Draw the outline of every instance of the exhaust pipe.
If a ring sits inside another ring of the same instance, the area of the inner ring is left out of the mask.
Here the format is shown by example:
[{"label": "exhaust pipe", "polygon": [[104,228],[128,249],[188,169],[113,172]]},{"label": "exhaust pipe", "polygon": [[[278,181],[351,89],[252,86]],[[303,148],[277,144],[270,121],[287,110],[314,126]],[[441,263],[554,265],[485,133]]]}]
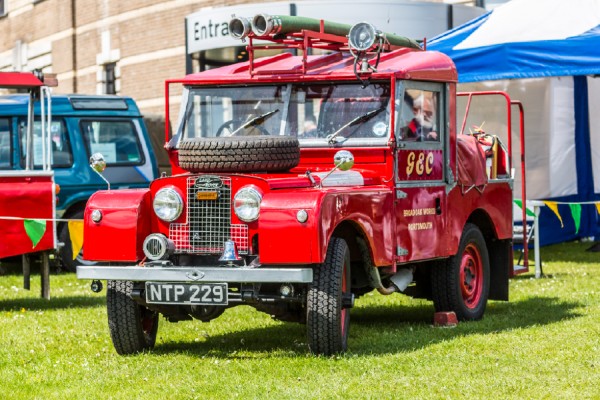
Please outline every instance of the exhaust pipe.
[{"label": "exhaust pipe", "polygon": [[248,36],[251,31],[251,22],[247,18],[243,17],[233,17],[228,24],[230,36],[235,39],[239,39],[244,40]]}]

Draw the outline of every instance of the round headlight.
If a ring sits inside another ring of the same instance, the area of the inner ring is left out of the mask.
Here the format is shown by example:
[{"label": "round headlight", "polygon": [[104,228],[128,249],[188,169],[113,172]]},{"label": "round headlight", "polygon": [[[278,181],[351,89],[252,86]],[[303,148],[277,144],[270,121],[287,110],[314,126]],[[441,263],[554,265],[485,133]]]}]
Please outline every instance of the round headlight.
[{"label": "round headlight", "polygon": [[161,189],[157,192],[153,202],[153,207],[156,214],[160,219],[167,222],[171,222],[177,219],[181,215],[183,208],[183,202],[179,193],[173,188],[166,187]]},{"label": "round headlight", "polygon": [[245,187],[238,191],[234,198],[234,211],[240,220],[247,222],[255,221],[259,215],[260,205],[262,198],[261,194],[255,189],[251,187]]}]

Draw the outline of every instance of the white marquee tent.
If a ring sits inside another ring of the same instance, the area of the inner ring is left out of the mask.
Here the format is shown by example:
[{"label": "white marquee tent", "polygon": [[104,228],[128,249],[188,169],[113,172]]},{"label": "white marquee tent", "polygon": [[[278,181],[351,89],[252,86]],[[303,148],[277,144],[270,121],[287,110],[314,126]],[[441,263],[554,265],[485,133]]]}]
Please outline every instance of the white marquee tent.
[{"label": "white marquee tent", "polygon": [[[542,208],[540,236],[543,245],[580,237],[600,236],[599,220],[595,202],[600,202],[600,0],[513,0],[482,16],[430,40],[426,48],[443,52],[454,60],[459,74],[460,90],[505,90],[514,98],[522,101],[525,107],[526,163],[527,199],[556,200],[564,227],[553,212],[546,207]],[[470,116],[469,124],[484,123],[486,113],[493,112],[494,106],[482,104],[479,115]],[[487,133],[505,132],[506,128],[485,124]],[[518,137],[513,132],[513,153],[518,156]],[[515,198],[520,197],[520,185],[516,184]],[[580,207],[581,219],[573,210]]]}]

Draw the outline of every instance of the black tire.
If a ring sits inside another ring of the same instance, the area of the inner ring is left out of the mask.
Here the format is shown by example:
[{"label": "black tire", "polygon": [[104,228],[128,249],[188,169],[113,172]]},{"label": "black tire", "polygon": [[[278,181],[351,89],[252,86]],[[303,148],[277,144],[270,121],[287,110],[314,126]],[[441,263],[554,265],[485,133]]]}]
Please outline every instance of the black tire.
[{"label": "black tire", "polygon": [[460,321],[478,320],[482,318],[485,311],[489,294],[490,278],[490,267],[488,251],[484,237],[478,227],[468,222],[463,230],[457,254],[451,257],[444,263],[431,269],[432,279],[432,296],[436,312],[453,311]]},{"label": "black tire", "polygon": [[[90,266],[98,264],[92,261],[83,260],[83,250],[82,248],[74,260],[73,255],[72,245],[69,234],[68,223],[64,221],[59,233],[59,241],[64,244],[59,251],[62,269],[71,272],[76,272],[77,266],[81,265]],[[84,210],[80,210],[70,216],[69,219],[83,219],[84,215]]]},{"label": "black tire", "polygon": [[109,328],[110,334],[114,347],[118,354],[123,355],[133,354],[154,348],[157,334],[159,318],[159,314],[148,309],[136,303],[131,297],[131,293],[133,286],[133,282],[129,281],[107,281],[107,311]]},{"label": "black tire", "polygon": [[313,274],[313,282],[309,289],[307,297],[307,332],[309,349],[315,354],[328,356],[346,351],[350,316],[349,309],[344,307],[343,302],[344,294],[350,294],[350,254],[347,244],[343,239],[333,237],[329,244],[325,262],[314,269]]},{"label": "black tire", "polygon": [[286,171],[298,165],[300,156],[299,143],[297,139],[287,136],[235,136],[231,137],[209,138],[196,138],[183,141],[179,144],[179,167],[191,172],[227,172]]}]

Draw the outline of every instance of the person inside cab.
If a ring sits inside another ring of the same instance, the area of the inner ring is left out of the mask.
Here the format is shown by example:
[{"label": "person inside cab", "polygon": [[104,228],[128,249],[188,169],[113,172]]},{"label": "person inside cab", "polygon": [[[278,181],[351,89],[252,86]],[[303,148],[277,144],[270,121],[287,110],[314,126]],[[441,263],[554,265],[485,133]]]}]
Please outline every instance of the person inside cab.
[{"label": "person inside cab", "polygon": [[438,134],[436,124],[436,114],[435,103],[432,97],[424,94],[424,92],[420,92],[420,94],[414,98],[407,96],[406,102],[406,106],[411,108],[414,116],[404,129],[403,136],[403,140],[410,141],[438,141]]}]

